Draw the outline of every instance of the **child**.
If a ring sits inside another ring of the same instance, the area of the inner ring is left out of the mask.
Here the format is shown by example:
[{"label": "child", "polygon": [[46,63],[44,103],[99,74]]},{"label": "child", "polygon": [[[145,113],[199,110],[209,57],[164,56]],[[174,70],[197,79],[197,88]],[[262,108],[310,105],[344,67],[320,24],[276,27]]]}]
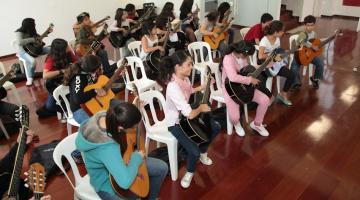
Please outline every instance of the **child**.
[{"label": "child", "polygon": [[[314,30],[315,28],[316,19],[314,16],[310,15],[304,18],[304,30],[298,34],[299,36],[296,42],[297,46],[301,43],[302,43],[309,48],[314,48],[312,49],[316,50],[319,48],[317,46],[313,46],[310,41],[316,38],[316,34]],[[317,89],[319,88],[319,80],[323,80],[324,63],[322,58],[318,56],[313,59],[311,63],[314,64],[315,68],[315,73],[310,79],[314,88]],[[295,89],[297,89],[301,87],[299,69],[300,71],[300,65],[296,59],[293,59],[292,63],[291,64],[291,69],[295,75],[295,80],[292,87]]]},{"label": "child", "polygon": [[175,53],[162,59],[160,67],[161,67],[160,74],[162,81],[167,83],[166,96],[165,116],[169,131],[176,137],[181,146],[183,146],[187,152],[187,171],[181,181],[181,185],[184,189],[189,187],[195,171],[197,160],[200,159],[200,162],[206,165],[212,165],[213,161],[207,156],[207,150],[211,142],[220,131],[220,127],[219,123],[213,120],[210,121],[211,131],[208,142],[198,145],[196,144],[184,134],[179,124],[179,112],[190,119],[197,117],[201,112],[210,112],[210,107],[206,104],[202,104],[195,109],[192,109],[188,103],[191,93],[204,90],[205,84],[196,88],[192,88],[189,78],[193,66],[191,57],[184,52],[186,51],[176,51]]},{"label": "child", "polygon": [[[271,52],[275,49],[280,47],[280,38],[284,33],[284,27],[282,22],[275,20],[270,25],[265,28],[265,37],[262,38],[259,44],[259,53],[258,55],[259,61],[262,60],[266,59]],[[288,92],[294,80],[294,74],[286,67],[286,63],[282,60],[275,62],[273,65],[274,70],[276,74],[274,75],[278,75],[286,78],[286,80],[282,91],[278,91],[277,99],[287,106],[291,106],[292,102],[288,99]],[[276,67],[278,71],[275,69]]]},{"label": "child", "polygon": [[258,24],[257,24],[250,28],[250,29],[247,33],[244,38],[245,41],[250,42],[254,44],[259,45],[260,41],[264,36],[264,29],[272,22],[273,18],[269,13],[264,13],[261,17],[261,22]]},{"label": "child", "polygon": [[238,74],[240,70],[248,65],[247,60],[247,56],[251,56],[255,52],[255,47],[251,44],[244,41],[240,41],[240,42],[232,44],[229,49],[223,60],[222,77],[222,88],[224,95],[227,111],[229,113],[229,117],[232,123],[235,127],[236,133],[240,136],[244,136],[245,132],[241,125],[240,120],[240,112],[239,105],[233,101],[226,91],[225,86],[225,79],[228,78],[232,82],[236,82],[245,84],[250,85],[257,86],[254,94],[253,101],[258,104],[255,120],[250,123],[250,127],[256,131],[263,136],[268,136],[269,132],[265,128],[262,123],[268,107],[269,105],[269,99],[272,96],[270,91],[265,87],[264,83],[260,83],[259,78],[254,78],[250,76],[243,76]]}]

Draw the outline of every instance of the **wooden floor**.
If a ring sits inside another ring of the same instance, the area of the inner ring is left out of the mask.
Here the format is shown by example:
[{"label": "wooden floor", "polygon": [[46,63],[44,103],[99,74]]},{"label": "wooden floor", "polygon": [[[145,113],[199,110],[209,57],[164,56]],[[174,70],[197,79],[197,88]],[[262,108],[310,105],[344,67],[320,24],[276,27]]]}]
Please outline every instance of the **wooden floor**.
[{"label": "wooden floor", "polygon": [[[265,118],[265,122],[270,133],[270,137],[261,137],[257,135],[246,125],[246,137],[239,137],[235,134],[229,136],[223,131],[209,148],[209,155],[215,163],[208,167],[198,164],[194,179],[189,189],[181,189],[180,180],[184,173],[184,165],[179,172],[179,179],[174,182],[168,176],[161,189],[160,198],[165,200],[200,199],[206,200],[231,199],[340,199],[360,199],[360,93],[360,72],[353,72],[353,66],[360,66],[360,34],[355,32],[357,21],[342,19],[325,18],[320,20],[318,24],[318,33],[320,37],[325,37],[333,33],[336,28],[345,29],[342,37],[337,39],[326,53],[325,81],[321,82],[319,90],[314,90],[309,86],[304,77],[302,90],[290,94],[294,105],[290,109],[277,103],[270,107]],[[60,124],[55,117],[38,121],[35,110],[45,102],[46,92],[41,81],[35,81],[35,87],[26,87],[23,82],[16,85],[24,103],[30,107],[31,113],[31,126],[40,136],[41,142],[35,145],[47,143],[55,139],[63,138],[67,135],[65,124]],[[52,195],[54,200],[63,199],[73,199],[73,190],[64,177],[57,177],[48,182],[46,192]],[[16,138],[15,134],[10,141],[0,140],[0,157],[4,156]],[[250,121],[254,118],[255,112],[250,110]],[[15,100],[10,94],[10,102]],[[8,59],[7,63],[14,62]]]}]

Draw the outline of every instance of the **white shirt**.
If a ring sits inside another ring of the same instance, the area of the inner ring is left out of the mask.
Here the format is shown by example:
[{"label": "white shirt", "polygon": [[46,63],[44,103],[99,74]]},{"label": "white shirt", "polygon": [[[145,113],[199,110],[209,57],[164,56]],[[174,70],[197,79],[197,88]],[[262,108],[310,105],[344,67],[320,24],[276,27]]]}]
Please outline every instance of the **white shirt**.
[{"label": "white shirt", "polygon": [[165,117],[168,127],[174,126],[174,125],[179,123],[179,115],[180,111],[186,117],[191,113],[192,109],[190,105],[186,100],[184,95],[180,87],[175,81],[172,81],[168,83],[166,91],[166,102],[165,113]]},{"label": "white shirt", "polygon": [[[115,19],[109,27],[110,32],[118,32],[117,22]],[[127,19],[126,20],[121,22],[121,27],[130,27],[130,21],[131,20]]]},{"label": "white shirt", "polygon": [[[158,43],[158,39],[152,40],[146,35],[144,35],[146,38],[148,43],[148,47],[153,47]],[[145,52],[143,48],[142,46],[140,54],[140,58],[143,60],[145,60],[148,54],[148,53]]]},{"label": "white shirt", "polygon": [[278,38],[277,37],[274,44],[271,44],[267,37],[266,36],[262,38],[259,44],[260,47],[265,47],[265,52],[263,53],[267,54],[270,53],[275,49],[280,47],[280,39]]}]

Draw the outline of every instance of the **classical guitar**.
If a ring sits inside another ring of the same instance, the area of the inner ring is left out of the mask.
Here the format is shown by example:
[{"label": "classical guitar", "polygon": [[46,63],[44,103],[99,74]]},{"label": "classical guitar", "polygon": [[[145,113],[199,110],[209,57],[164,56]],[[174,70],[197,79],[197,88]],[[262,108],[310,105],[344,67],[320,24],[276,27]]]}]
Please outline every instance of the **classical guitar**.
[{"label": "classical guitar", "polygon": [[218,37],[210,36],[208,35],[204,36],[204,41],[208,43],[209,44],[211,49],[217,49],[219,46],[220,42],[226,39],[227,37],[227,33],[225,32],[230,25],[234,18],[231,18],[230,20],[221,27],[215,26],[212,32],[217,33],[218,35]]},{"label": "classical guitar", "polygon": [[[200,113],[198,116],[192,119],[188,119],[188,118],[181,114],[180,113],[180,117],[179,124],[181,128],[183,133],[190,139],[198,145],[202,144],[203,143],[208,142],[209,138],[207,134],[211,132],[211,127],[209,126],[211,117],[210,113]],[[202,99],[199,104],[208,104],[209,102],[210,95],[211,75],[211,71],[209,67],[208,66],[208,70],[206,80],[206,85],[204,93]]]},{"label": "classical guitar", "polygon": [[0,78],[0,99],[2,99],[6,97],[7,93],[6,89],[3,86],[7,80],[8,81],[12,76],[14,76],[15,71],[17,70],[15,66],[16,65],[12,65],[11,69],[7,74]]},{"label": "classical guitar", "polygon": [[[150,15],[153,11],[154,10],[154,6],[153,6],[148,9],[147,10],[143,16],[139,19],[137,21],[131,28],[125,31],[117,32],[114,31],[110,32],[109,36],[109,40],[113,47],[117,48],[122,47],[124,46],[126,42],[131,36],[132,31],[142,26],[143,22],[148,19]],[[123,26],[122,28],[124,28]]]},{"label": "classical guitar", "polygon": [[23,163],[23,159],[26,151],[26,144],[27,136],[26,131],[28,130],[29,124],[29,110],[27,106],[23,105],[22,105],[18,111],[19,120],[22,126],[22,127],[19,138],[20,138],[18,146],[13,170],[8,191],[2,199],[18,199],[18,194],[20,179],[20,174],[22,167]]},{"label": "classical guitar", "polygon": [[82,57],[93,52],[96,52],[102,45],[101,40],[103,40],[108,34],[107,30],[108,26],[107,24],[104,24],[103,30],[99,33],[94,40],[91,45],[85,44],[77,44],[75,50],[77,56]]},{"label": "classical guitar", "polygon": [[[145,60],[148,60],[150,64],[149,64],[152,70],[156,72],[159,72],[159,66],[161,59],[161,58],[165,56],[165,51],[156,50],[152,52],[147,55],[147,59]],[[166,32],[164,41],[162,46],[164,50],[166,49],[167,43],[169,39],[170,31],[171,33],[171,28],[170,17],[167,24],[167,32]]]},{"label": "classical guitar", "polygon": [[[134,181],[128,190],[122,189],[116,182],[110,173],[110,180],[112,187],[118,196],[125,198],[134,197],[142,197],[142,198],[147,196],[149,192],[149,186],[150,186],[148,173],[146,163],[144,160],[138,169],[138,173]],[[145,147],[144,140],[141,139],[140,134],[140,122],[135,131],[128,131],[126,134],[127,144],[127,148],[124,153],[123,157],[124,161],[128,164],[130,160],[132,153],[135,151],[141,150],[145,152]],[[139,97],[137,87],[133,84],[134,92],[135,96]],[[136,103],[139,109],[140,100],[139,98]]]},{"label": "classical guitar", "polygon": [[311,47],[308,47],[304,46],[298,51],[295,57],[298,61],[300,64],[305,66],[309,65],[314,58],[314,57],[322,55],[323,51],[323,47],[329,42],[336,38],[337,36],[342,34],[342,31],[340,30],[336,30],[334,34],[330,37],[323,41],[322,41],[319,39],[313,39],[309,41],[312,43],[312,46],[316,46],[319,48],[316,50]]},{"label": "classical guitar", "polygon": [[28,171],[27,184],[28,184],[30,189],[33,191],[34,197],[35,200],[40,200],[44,193],[45,187],[45,168],[39,163],[34,163],[32,164],[31,164],[29,169]]},{"label": "classical guitar", "polygon": [[90,114],[94,114],[102,110],[108,110],[110,105],[110,101],[115,97],[115,94],[112,92],[111,87],[114,81],[118,79],[121,73],[125,68],[127,64],[127,60],[123,59],[121,66],[117,69],[110,79],[106,76],[104,75],[100,75],[97,80],[96,84],[91,84],[85,87],[84,90],[85,92],[89,91],[93,89],[98,89],[102,88],[106,91],[106,95],[104,96],[96,96],[85,103],[84,105],[86,108],[90,113]]},{"label": "classical guitar", "polygon": [[[235,102],[239,104],[243,104],[251,102],[253,98],[256,87],[236,82],[232,82],[227,78],[226,77],[224,84],[226,91],[228,94]],[[254,78],[257,78],[260,74],[267,66],[277,55],[277,54],[285,52],[281,49],[275,49],[258,68],[253,67],[255,66],[249,65],[245,67],[240,70],[239,74],[243,76],[250,76]]]},{"label": "classical guitar", "polygon": [[43,38],[47,37],[50,32],[52,32],[54,26],[53,22],[52,24],[51,22],[49,26],[44,33],[37,38],[35,42],[29,43],[23,46],[23,48],[27,53],[33,57],[37,57],[41,55],[42,55],[43,51],[43,46],[44,48],[45,44],[42,40],[43,40]]}]

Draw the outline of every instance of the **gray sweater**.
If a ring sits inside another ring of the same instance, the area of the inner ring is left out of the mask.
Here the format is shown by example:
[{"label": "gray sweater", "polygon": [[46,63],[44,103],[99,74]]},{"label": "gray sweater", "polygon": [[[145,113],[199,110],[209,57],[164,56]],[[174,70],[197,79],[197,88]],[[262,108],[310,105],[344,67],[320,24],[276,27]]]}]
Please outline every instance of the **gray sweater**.
[{"label": "gray sweater", "polygon": [[20,32],[15,32],[16,34],[16,38],[17,42],[16,44],[18,48],[18,53],[20,53],[24,52],[23,46],[29,43],[35,42],[35,37],[30,37],[28,34]]}]

